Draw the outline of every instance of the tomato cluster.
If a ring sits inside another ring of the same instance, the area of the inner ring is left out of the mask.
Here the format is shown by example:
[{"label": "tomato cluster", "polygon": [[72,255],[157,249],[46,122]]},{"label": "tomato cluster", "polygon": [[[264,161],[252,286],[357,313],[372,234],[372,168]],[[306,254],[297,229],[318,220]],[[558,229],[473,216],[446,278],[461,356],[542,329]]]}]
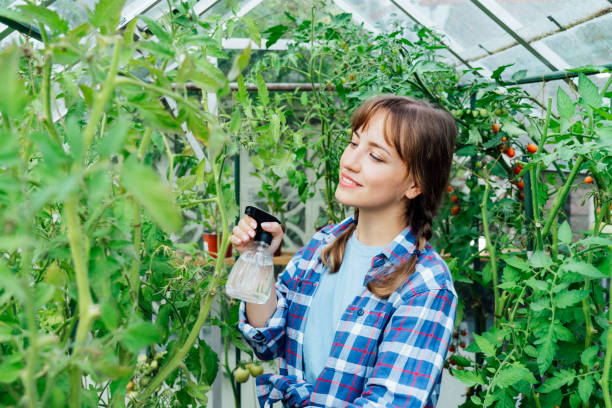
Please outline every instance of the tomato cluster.
[{"label": "tomato cluster", "polygon": [[250,376],[256,377],[263,374],[264,370],[263,365],[257,362],[250,362],[252,363],[242,364],[239,365],[234,369],[233,374],[234,380],[238,383],[244,383],[248,380]]}]

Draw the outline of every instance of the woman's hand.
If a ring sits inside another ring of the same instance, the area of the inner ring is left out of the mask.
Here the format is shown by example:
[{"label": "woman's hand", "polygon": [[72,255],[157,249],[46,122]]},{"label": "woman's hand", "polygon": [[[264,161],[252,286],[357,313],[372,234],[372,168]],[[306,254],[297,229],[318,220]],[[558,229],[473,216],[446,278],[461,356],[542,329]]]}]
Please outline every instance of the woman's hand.
[{"label": "woman's hand", "polygon": [[[253,239],[255,236],[255,230],[257,226],[257,223],[255,219],[247,215],[245,215],[232,230],[232,234],[230,237],[230,241],[239,253],[241,254],[248,249],[253,247],[255,245]],[[273,254],[280,245],[284,234],[280,224],[276,222],[265,222],[261,224],[263,230],[271,233],[273,238],[269,250]]]}]

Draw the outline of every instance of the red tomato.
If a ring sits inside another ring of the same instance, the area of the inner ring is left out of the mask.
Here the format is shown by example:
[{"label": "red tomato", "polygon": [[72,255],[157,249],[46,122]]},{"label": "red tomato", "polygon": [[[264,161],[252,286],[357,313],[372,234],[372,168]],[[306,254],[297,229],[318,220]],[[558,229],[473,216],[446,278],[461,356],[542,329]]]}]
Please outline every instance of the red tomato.
[{"label": "red tomato", "polygon": [[515,151],[512,147],[508,147],[510,148],[507,148],[505,152],[507,156],[511,158],[515,156]]},{"label": "red tomato", "polygon": [[519,173],[523,170],[523,166],[521,164],[517,164],[514,169],[514,174],[516,175],[521,174]]},{"label": "red tomato", "polygon": [[533,153],[532,154],[537,152],[538,148],[535,144],[528,144],[526,148],[529,153]]}]

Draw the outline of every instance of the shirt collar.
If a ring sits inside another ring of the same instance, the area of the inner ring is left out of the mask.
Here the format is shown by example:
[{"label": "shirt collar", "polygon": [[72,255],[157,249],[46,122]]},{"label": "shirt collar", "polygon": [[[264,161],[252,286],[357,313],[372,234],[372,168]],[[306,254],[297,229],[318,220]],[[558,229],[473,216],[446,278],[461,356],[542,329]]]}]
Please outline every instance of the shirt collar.
[{"label": "shirt collar", "polygon": [[[411,228],[408,225],[404,230],[397,235],[382,251],[382,252],[374,257],[372,266],[379,267],[383,265],[388,261],[395,267],[404,262],[413,254],[416,240]],[[326,244],[331,242],[352,224],[357,223],[353,215],[348,217],[339,223],[332,226],[329,234],[325,237]]]}]

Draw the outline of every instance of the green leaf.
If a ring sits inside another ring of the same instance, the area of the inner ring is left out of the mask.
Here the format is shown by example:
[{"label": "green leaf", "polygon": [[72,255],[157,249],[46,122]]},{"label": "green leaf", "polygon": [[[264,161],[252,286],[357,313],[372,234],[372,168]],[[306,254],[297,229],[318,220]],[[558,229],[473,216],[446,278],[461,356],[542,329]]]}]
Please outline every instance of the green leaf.
[{"label": "green leaf", "polygon": [[559,389],[563,386],[567,384],[571,384],[575,377],[575,373],[570,370],[561,370],[552,377],[548,378],[543,385],[536,389],[537,392],[544,393],[548,393]]},{"label": "green leaf", "polygon": [[504,388],[508,387],[522,380],[528,381],[532,384],[538,382],[533,375],[528,369],[518,363],[517,365],[503,368],[496,378],[493,379],[493,384],[499,387]]},{"label": "green leaf", "polygon": [[104,303],[102,303],[101,308],[101,319],[108,330],[111,331],[115,330],[119,326],[120,316],[118,311],[114,304],[110,301]]},{"label": "green leaf", "polygon": [[570,244],[572,241],[572,232],[570,227],[567,221],[564,221],[559,228],[558,233],[558,240],[566,244]]},{"label": "green leaf", "polygon": [[581,98],[582,104],[586,107],[593,107],[598,108],[602,105],[603,101],[598,89],[596,85],[587,77],[582,73],[579,74],[578,88]]},{"label": "green leaf", "polygon": [[29,4],[27,5],[20,5],[16,7],[31,18],[47,26],[52,30],[64,34],[68,32],[69,28],[68,22],[60,17],[57,13],[49,8]]},{"label": "green leaf", "polygon": [[473,386],[477,384],[484,385],[485,383],[483,379],[473,371],[469,370],[459,370],[452,368],[452,373],[457,379],[463,383],[468,386]]},{"label": "green leaf", "polygon": [[215,93],[227,84],[227,79],[221,70],[216,66],[205,58],[200,58],[193,61],[197,70],[193,73],[198,75],[197,79],[203,83],[207,88],[203,88]]},{"label": "green leaf", "polygon": [[173,199],[173,193],[169,186],[163,182],[159,175],[150,168],[139,164],[134,154],[125,161],[121,174],[121,183],[137,202],[142,205],[152,219],[167,232],[178,232],[182,225],[182,218],[178,208]]},{"label": "green leaf", "polygon": [[130,126],[129,120],[125,117],[119,117],[109,128],[104,134],[104,137],[101,142],[99,152],[102,157],[108,157],[119,152],[121,148],[122,148]]},{"label": "green leaf", "polygon": [[553,296],[553,301],[556,307],[563,308],[571,306],[581,301],[588,293],[584,290],[572,290],[563,292],[554,297]]},{"label": "green leaf", "polygon": [[469,135],[468,139],[467,144],[477,145],[477,144],[482,142],[482,138],[480,133],[477,127],[473,126],[469,128]]},{"label": "green leaf", "polygon": [[599,350],[599,346],[598,345],[594,345],[584,350],[581,354],[581,360],[582,364],[590,368],[593,364],[593,360],[597,354]]},{"label": "green leaf", "polygon": [[266,39],[265,47],[270,48],[274,44],[288,31],[289,27],[281,24],[270,27],[263,32],[263,34],[269,34]]},{"label": "green leaf", "polygon": [[122,342],[130,351],[136,353],[142,348],[154,343],[160,342],[162,338],[160,330],[154,324],[147,322],[141,322],[130,325],[122,335],[121,334]]},{"label": "green leaf", "polygon": [[258,91],[258,96],[259,100],[262,105],[267,106],[269,103],[269,95],[265,81],[260,71],[259,73],[258,71],[256,79]]},{"label": "green leaf", "polygon": [[19,276],[14,273],[8,269],[3,261],[0,264],[0,288],[5,292],[1,295],[10,296],[14,296],[18,302],[23,302],[26,298],[26,293],[24,290],[24,286],[20,280]]},{"label": "green leaf", "polygon": [[245,105],[247,104],[248,93],[244,82],[244,78],[241,73],[237,77],[237,82],[238,90],[236,95],[236,99],[240,104]]},{"label": "green leaf", "polygon": [[125,2],[125,0],[99,0],[97,3],[93,13],[90,17],[90,21],[93,26],[101,29],[102,34],[109,34],[114,32],[119,23],[121,12]]},{"label": "green leaf", "polygon": [[16,353],[8,356],[4,358],[2,364],[0,364],[0,383],[4,383],[8,384],[12,383],[18,379],[24,366],[22,360],[21,354]]},{"label": "green leaf", "polygon": [[505,118],[503,119],[502,120],[502,128],[504,132],[510,136],[518,136],[523,135],[527,132],[518,126],[520,125],[512,118]]},{"label": "green leaf", "polygon": [[550,256],[546,253],[542,251],[535,251],[529,260],[530,265],[535,268],[547,268],[553,265],[553,262]]},{"label": "green leaf", "polygon": [[20,53],[16,45],[12,44],[0,52],[0,78],[2,78],[2,85],[3,89],[0,93],[0,111],[6,119],[7,116],[12,119],[20,117],[23,115],[27,101],[25,88],[23,80],[19,77],[19,63]]},{"label": "green leaf", "polygon": [[589,236],[574,243],[578,246],[582,246],[586,247],[591,246],[612,246],[612,239],[607,238],[598,236]]},{"label": "green leaf", "polygon": [[205,383],[209,385],[212,385],[217,375],[218,370],[219,366],[219,359],[216,352],[210,347],[201,339],[198,344],[200,351],[201,359],[204,363],[202,367],[202,376]]},{"label": "green leaf", "polygon": [[513,82],[514,81],[519,81],[524,78],[526,77],[527,71],[528,70],[522,69],[524,70],[519,70],[514,73],[511,78]]},{"label": "green leaf", "polygon": [[609,276],[604,274],[600,271],[594,266],[585,262],[577,261],[570,258],[568,262],[563,264],[560,269],[563,271],[569,271],[578,273],[587,278],[596,279],[609,278]]},{"label": "green leaf", "polygon": [[543,292],[548,290],[548,283],[545,281],[539,280],[533,279],[535,278],[531,278],[524,282],[526,284],[532,288],[539,291]]},{"label": "green leaf", "polygon": [[154,20],[144,15],[140,15],[139,18],[146,23],[148,28],[157,39],[161,42],[168,44],[172,44],[172,38],[170,34],[158,23]]},{"label": "green leaf", "polygon": [[533,299],[529,305],[531,310],[538,312],[548,308],[550,308],[550,302],[549,297],[543,297],[539,299],[534,301],[533,302]]},{"label": "green leaf", "polygon": [[271,116],[270,121],[270,130],[272,138],[273,140],[276,145],[279,141],[281,134],[280,126],[281,128],[280,120],[281,120],[280,116],[278,112],[274,112]]},{"label": "green leaf", "polygon": [[557,339],[558,340],[570,342],[575,340],[575,337],[573,333],[569,329],[562,325],[555,322],[554,327],[554,334]]},{"label": "green leaf", "polygon": [[551,325],[546,335],[543,339],[542,343],[539,345],[538,350],[537,362],[540,373],[542,376],[550,366],[552,362],[555,352],[555,344],[553,341],[553,329],[552,325]]},{"label": "green leaf", "polygon": [[248,16],[243,16],[242,19],[246,26],[249,34],[249,38],[255,43],[259,46],[261,45],[261,35],[259,31],[258,27],[254,19]]},{"label": "green leaf", "polygon": [[228,75],[228,80],[232,81],[239,77],[241,73],[246,67],[250,59],[251,53],[251,46],[249,43],[248,47],[243,50],[234,60],[232,66]]},{"label": "green leaf", "polygon": [[495,347],[485,338],[475,333],[473,335],[476,343],[480,350],[487,356],[491,357],[495,355]]},{"label": "green leaf", "polygon": [[530,269],[529,263],[524,260],[515,256],[503,256],[502,258],[506,263],[506,264],[511,266],[522,271],[528,272]]},{"label": "green leaf", "polygon": [[594,382],[592,376],[580,378],[578,385],[578,393],[583,402],[588,403],[594,388]]},{"label": "green leaf", "polygon": [[70,154],[75,162],[79,163],[82,161],[84,152],[84,145],[82,137],[81,128],[76,117],[71,115],[66,118],[66,141],[69,146],[70,150]]},{"label": "green leaf", "polygon": [[560,117],[566,119],[571,119],[574,115],[575,111],[575,107],[573,102],[566,92],[559,86],[557,93],[557,110]]},{"label": "green leaf", "polygon": [[503,65],[495,69],[491,76],[492,79],[500,79],[501,77],[501,75],[505,69],[515,64],[513,63],[509,64]]}]

